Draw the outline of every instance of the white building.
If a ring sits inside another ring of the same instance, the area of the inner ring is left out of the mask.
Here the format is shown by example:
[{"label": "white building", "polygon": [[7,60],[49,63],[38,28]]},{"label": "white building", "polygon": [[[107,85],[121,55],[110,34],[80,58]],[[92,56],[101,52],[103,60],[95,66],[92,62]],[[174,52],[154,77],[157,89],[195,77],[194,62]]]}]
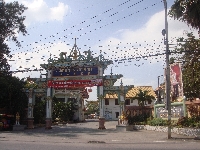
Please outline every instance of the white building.
[{"label": "white building", "polygon": [[[117,94],[112,95],[106,94],[103,105],[104,111],[104,116],[106,120],[118,120],[118,116],[121,114],[120,109],[120,102],[119,102]],[[147,106],[153,106],[154,104],[155,99],[156,99],[156,95],[152,87],[153,86],[138,86],[133,88],[127,92],[126,97],[124,104],[124,106],[138,106],[138,100],[136,99],[133,100],[133,97],[136,97],[140,89],[144,92],[144,91],[148,91],[148,95],[155,97],[150,103],[150,101],[145,104]]]}]

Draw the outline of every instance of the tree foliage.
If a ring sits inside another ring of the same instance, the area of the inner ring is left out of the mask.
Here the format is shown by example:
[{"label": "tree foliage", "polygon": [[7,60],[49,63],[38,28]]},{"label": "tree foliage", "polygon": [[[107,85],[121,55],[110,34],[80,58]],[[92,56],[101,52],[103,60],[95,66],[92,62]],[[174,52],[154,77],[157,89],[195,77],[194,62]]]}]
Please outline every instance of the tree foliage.
[{"label": "tree foliage", "polygon": [[45,123],[46,111],[46,102],[45,100],[41,100],[41,97],[39,96],[35,96],[35,103],[33,113],[34,119],[34,123]]},{"label": "tree foliage", "polygon": [[189,25],[196,29],[200,30],[200,0],[175,0],[174,4],[172,5],[170,10],[169,13],[170,17],[174,17],[172,18],[185,22]]},{"label": "tree foliage", "polygon": [[56,97],[53,97],[53,114],[52,116],[53,120],[59,119],[59,121],[73,121],[74,111],[77,110],[73,103],[72,102],[72,101],[67,102],[63,102],[59,101]]},{"label": "tree foliage", "polygon": [[18,33],[22,33],[24,35],[27,33],[26,28],[24,24],[25,16],[22,16],[23,13],[27,8],[17,2],[17,1],[9,3],[5,3],[4,0],[1,0],[0,3],[0,75],[3,74],[3,75],[8,74],[8,72],[10,69],[10,67],[7,61],[7,57],[11,58],[10,51],[10,50],[6,42],[8,40],[14,41],[18,47],[19,45],[20,47],[20,43],[17,39],[17,35]]},{"label": "tree foliage", "polygon": [[[6,109],[7,113],[15,115],[17,111],[18,113],[19,111],[20,115],[24,115],[26,114],[24,112],[26,107],[27,109],[28,99],[26,95],[23,91],[23,86],[24,88],[25,82],[22,80],[21,80],[18,78],[10,76],[0,76],[0,92],[1,90],[0,99],[0,108]],[[23,118],[23,116],[19,117],[22,118]]]},{"label": "tree foliage", "polygon": [[88,114],[92,114],[100,112],[99,111],[99,101],[86,101],[86,109]]},{"label": "tree foliage", "polygon": [[133,99],[137,99],[138,101],[138,105],[141,106],[145,106],[147,101],[153,101],[151,100],[156,98],[155,97],[151,95],[149,95],[149,91],[144,90],[146,91],[144,91],[140,89],[139,88],[139,92],[135,95],[137,96],[133,97]]},{"label": "tree foliage", "polygon": [[192,33],[188,34],[188,38],[187,39],[183,39],[183,38],[178,39],[179,45],[180,46],[176,49],[178,52],[183,54],[181,58],[181,59],[183,62],[182,71],[183,89],[184,95],[189,98],[198,97],[200,97],[200,57],[200,41],[199,39],[195,39],[195,38]]}]

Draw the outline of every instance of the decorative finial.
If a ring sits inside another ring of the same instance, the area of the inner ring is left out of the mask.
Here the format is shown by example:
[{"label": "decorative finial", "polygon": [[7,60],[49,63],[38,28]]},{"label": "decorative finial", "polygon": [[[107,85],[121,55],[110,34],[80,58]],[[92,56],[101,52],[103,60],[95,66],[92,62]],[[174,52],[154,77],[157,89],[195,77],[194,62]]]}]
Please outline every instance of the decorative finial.
[{"label": "decorative finial", "polygon": [[111,68],[111,73],[109,74],[113,75],[112,70],[113,65]]},{"label": "decorative finial", "polygon": [[122,79],[121,78],[121,82],[120,85],[124,86],[123,85]]},{"label": "decorative finial", "polygon": [[75,42],[74,46],[76,46],[76,39],[75,37]]}]

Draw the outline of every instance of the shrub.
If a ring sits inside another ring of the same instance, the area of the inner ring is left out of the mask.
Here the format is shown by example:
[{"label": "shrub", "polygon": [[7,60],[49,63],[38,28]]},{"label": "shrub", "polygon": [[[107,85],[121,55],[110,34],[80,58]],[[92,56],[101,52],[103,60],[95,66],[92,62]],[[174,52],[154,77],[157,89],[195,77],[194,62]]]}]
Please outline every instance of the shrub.
[{"label": "shrub", "polygon": [[134,116],[130,116],[126,117],[128,118],[128,123],[129,125],[133,125],[137,124],[138,125],[142,124],[146,124],[147,118],[149,118],[149,115],[145,114],[141,114],[141,115]]},{"label": "shrub", "polygon": [[178,119],[177,124],[178,127],[200,127],[200,125],[199,120],[200,122],[199,117],[189,117],[191,118],[186,117],[182,117]]},{"label": "shrub", "polygon": [[166,126],[167,124],[167,120],[165,120],[161,118],[155,118],[149,121],[149,125],[154,126]]},{"label": "shrub", "polygon": [[195,127],[198,128],[200,128],[200,122],[196,122],[198,123],[195,123]]}]

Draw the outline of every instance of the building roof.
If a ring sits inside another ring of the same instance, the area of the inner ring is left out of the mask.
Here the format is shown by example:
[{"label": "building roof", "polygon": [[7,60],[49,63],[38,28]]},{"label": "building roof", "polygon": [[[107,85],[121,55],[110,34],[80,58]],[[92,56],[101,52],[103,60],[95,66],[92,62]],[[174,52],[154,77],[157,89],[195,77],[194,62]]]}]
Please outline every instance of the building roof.
[{"label": "building roof", "polygon": [[[140,89],[143,91],[149,91],[149,93],[148,94],[152,96],[156,97],[156,95],[152,87],[153,86],[139,86],[135,87],[129,90],[126,95],[126,98],[131,98],[136,97],[136,96]],[[112,94],[106,94],[105,98],[108,99],[117,99],[118,97],[118,95],[116,94],[110,95]]]}]

